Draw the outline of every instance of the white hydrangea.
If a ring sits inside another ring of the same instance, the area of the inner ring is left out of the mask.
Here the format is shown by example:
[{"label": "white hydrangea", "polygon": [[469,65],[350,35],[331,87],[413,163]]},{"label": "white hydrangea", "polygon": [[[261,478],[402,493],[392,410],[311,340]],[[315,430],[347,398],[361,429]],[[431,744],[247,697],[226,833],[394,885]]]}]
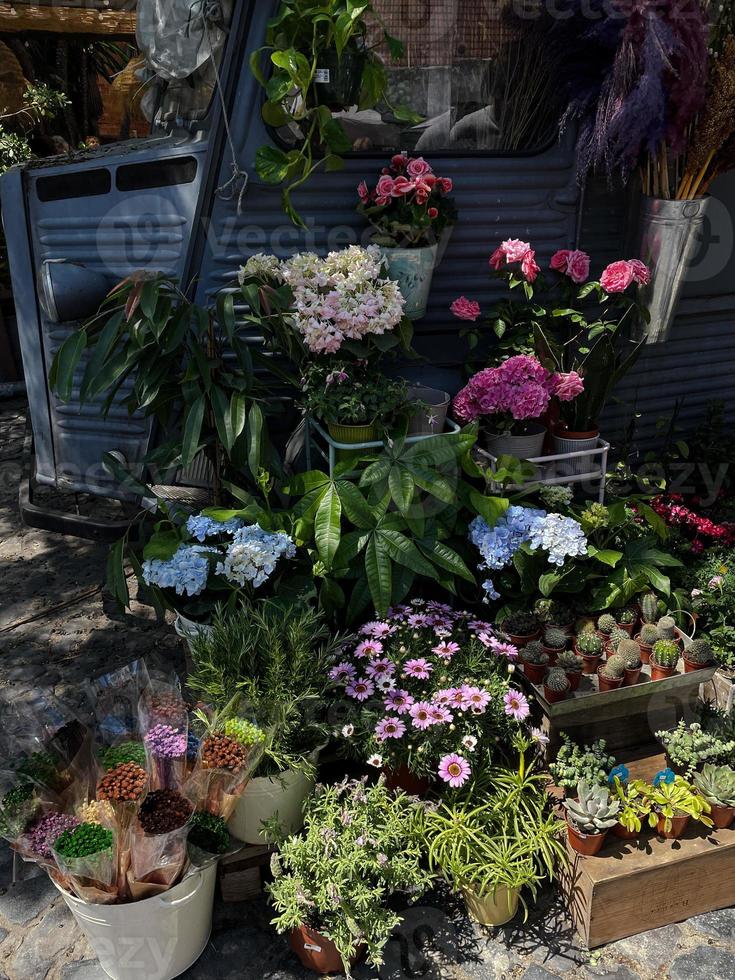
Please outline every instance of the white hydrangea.
[{"label": "white hydrangea", "polygon": [[238,274],[238,279],[241,286],[248,278],[269,279],[279,282],[283,281],[281,266],[281,261],[275,256],[262,253],[257,253],[249,258],[243,267],[241,267]]},{"label": "white hydrangea", "polygon": [[263,584],[273,573],[280,557],[292,558],[296,555],[296,549],[290,537],[283,533],[265,531],[256,524],[244,527],[235,532],[232,543],[228,547],[223,561],[218,563],[216,572],[231,581],[243,586],[250,582],[256,588]]}]

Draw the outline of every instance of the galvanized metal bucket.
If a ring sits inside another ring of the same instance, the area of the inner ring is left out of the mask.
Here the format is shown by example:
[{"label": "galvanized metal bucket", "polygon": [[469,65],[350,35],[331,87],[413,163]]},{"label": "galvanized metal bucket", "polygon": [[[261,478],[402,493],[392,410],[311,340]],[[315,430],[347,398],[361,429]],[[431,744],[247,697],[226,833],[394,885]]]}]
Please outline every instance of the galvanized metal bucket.
[{"label": "galvanized metal bucket", "polygon": [[647,345],[666,341],[674,320],[689,268],[696,254],[709,205],[709,198],[686,201],[658,199],[643,196],[641,204],[638,239],[639,245],[638,254],[651,270],[651,283],[641,289],[641,299],[649,308],[650,322],[643,327]]},{"label": "galvanized metal bucket", "polygon": [[430,246],[409,248],[383,248],[382,253],[388,272],[389,278],[398,282],[402,294],[406,302],[405,309],[406,316],[413,320],[421,319],[426,315],[429,296],[438,254],[438,243]]}]

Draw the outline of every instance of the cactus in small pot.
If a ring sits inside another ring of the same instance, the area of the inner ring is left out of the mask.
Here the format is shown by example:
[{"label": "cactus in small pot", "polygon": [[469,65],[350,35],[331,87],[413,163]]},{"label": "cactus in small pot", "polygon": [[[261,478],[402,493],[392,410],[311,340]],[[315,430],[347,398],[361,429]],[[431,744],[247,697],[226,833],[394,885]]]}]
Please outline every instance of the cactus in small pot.
[{"label": "cactus in small pot", "polygon": [[683,654],[686,672],[702,669],[714,663],[715,659],[714,652],[709,642],[705,639],[696,639],[685,649]]},{"label": "cactus in small pot", "polygon": [[625,630],[617,626],[612,631],[609,638],[609,646],[616,653],[621,642],[630,638],[630,634]]},{"label": "cactus in small pot", "polygon": [[595,632],[588,631],[579,634],[576,638],[575,643],[576,652],[583,657],[583,665],[584,673],[593,675],[596,671],[603,653],[603,644],[599,635]]},{"label": "cactus in small pot", "polygon": [[654,643],[651,653],[651,674],[652,680],[659,680],[672,675],[676,668],[679,657],[679,648],[676,641],[668,639],[659,639]]},{"label": "cactus in small pot", "polygon": [[639,643],[632,639],[622,641],[617,650],[617,654],[623,661],[626,670],[635,670],[641,667],[641,652]]},{"label": "cactus in small pot", "polygon": [[600,616],[597,621],[597,627],[598,631],[608,637],[611,635],[617,624],[614,616],[607,613]]},{"label": "cactus in small pot", "polygon": [[613,690],[620,687],[624,678],[625,668],[624,660],[617,654],[608,658],[608,661],[598,669],[599,691],[606,691]]},{"label": "cactus in small pot", "polygon": [[631,626],[635,623],[636,615],[634,611],[628,607],[626,607],[616,612],[616,623],[622,626]]},{"label": "cactus in small pot", "polygon": [[544,694],[547,702],[554,703],[565,699],[571,688],[571,684],[563,669],[556,667],[551,669],[544,679]]},{"label": "cactus in small pot", "polygon": [[655,624],[649,623],[645,623],[642,627],[639,636],[640,643],[648,647],[652,647],[657,640],[662,638],[659,633],[658,628]]},{"label": "cactus in small pot", "polygon": [[584,665],[583,658],[572,651],[568,650],[564,650],[558,654],[556,666],[564,671],[570,683],[571,691],[578,690]]},{"label": "cactus in small pot", "polygon": [[660,638],[664,640],[676,641],[677,637],[676,623],[673,617],[669,616],[663,616],[658,621],[657,626]]},{"label": "cactus in small pot", "polygon": [[570,843],[574,849],[583,854],[591,855],[599,852],[607,833],[617,822],[620,809],[620,800],[611,798],[607,787],[599,786],[590,786],[582,780],[577,787],[578,800],[564,800],[564,806],[567,812],[567,819]]},{"label": "cactus in small pot", "polygon": [[543,638],[543,642],[546,647],[558,651],[564,650],[567,645],[568,637],[564,631],[558,628],[549,626],[544,631]]},{"label": "cactus in small pot", "polygon": [[521,651],[521,661],[524,673],[532,683],[539,684],[543,681],[549,662],[549,657],[540,641],[534,640],[527,644]]},{"label": "cactus in small pot", "polygon": [[647,593],[641,598],[640,603],[641,614],[644,624],[656,624],[660,614],[658,598],[652,593]]},{"label": "cactus in small pot", "polygon": [[727,765],[718,766],[707,762],[700,773],[694,773],[693,782],[697,790],[711,806],[711,817],[715,826],[720,829],[730,826],[735,818],[735,771]]}]

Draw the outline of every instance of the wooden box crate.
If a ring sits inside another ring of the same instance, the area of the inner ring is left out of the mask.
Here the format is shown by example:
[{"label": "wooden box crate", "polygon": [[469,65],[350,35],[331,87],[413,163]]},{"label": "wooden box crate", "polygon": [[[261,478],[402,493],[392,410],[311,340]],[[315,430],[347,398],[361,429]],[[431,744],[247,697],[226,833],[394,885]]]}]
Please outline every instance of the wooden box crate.
[{"label": "wooden box crate", "polygon": [[223,858],[220,863],[219,872],[220,891],[223,902],[238,902],[248,900],[258,896],[262,889],[263,873],[268,870],[271,855],[275,849],[267,846],[245,845],[242,849]]}]

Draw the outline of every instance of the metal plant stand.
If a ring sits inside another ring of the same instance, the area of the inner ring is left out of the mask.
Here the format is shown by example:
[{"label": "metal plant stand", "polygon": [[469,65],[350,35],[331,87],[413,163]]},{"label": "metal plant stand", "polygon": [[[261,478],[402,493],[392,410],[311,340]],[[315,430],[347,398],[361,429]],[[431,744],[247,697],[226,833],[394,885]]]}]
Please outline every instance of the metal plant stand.
[{"label": "metal plant stand", "polygon": [[[539,484],[547,486],[563,486],[575,484],[592,484],[596,490],[598,502],[604,504],[607,466],[610,444],[599,438],[596,449],[586,449],[581,451],[530,458],[525,461],[535,467],[534,478],[523,483],[509,486],[492,481],[490,473],[497,467],[499,458],[488,451],[476,446],[473,452],[475,461],[487,470],[488,488],[496,492],[511,490],[521,490],[529,486]],[[583,460],[589,464],[582,473],[559,473],[564,464]]]}]

